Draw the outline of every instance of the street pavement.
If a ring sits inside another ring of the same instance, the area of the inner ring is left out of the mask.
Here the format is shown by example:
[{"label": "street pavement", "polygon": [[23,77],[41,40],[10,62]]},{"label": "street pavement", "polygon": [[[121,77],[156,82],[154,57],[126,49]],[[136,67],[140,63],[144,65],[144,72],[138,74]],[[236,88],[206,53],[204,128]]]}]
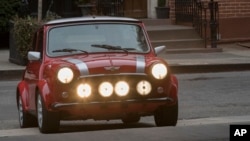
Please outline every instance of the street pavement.
[{"label": "street pavement", "polygon": [[[250,42],[243,43],[218,44],[218,51],[211,51],[211,49],[206,49],[204,48],[199,51],[190,49],[191,50],[184,50],[178,49],[180,50],[173,53],[166,51],[168,50],[162,52],[159,56],[167,60],[170,66],[173,73],[186,73],[207,72],[230,71],[235,71],[250,70]],[[9,62],[9,49],[0,49],[0,80],[13,79],[21,79],[22,74],[25,67]]]}]

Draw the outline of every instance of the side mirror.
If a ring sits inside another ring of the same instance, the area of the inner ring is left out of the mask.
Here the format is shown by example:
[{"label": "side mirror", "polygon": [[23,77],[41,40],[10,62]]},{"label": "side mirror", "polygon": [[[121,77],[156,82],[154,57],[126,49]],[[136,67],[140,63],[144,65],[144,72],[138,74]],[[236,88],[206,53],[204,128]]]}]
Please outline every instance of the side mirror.
[{"label": "side mirror", "polygon": [[29,51],[28,54],[28,60],[31,61],[37,61],[41,59],[40,54],[41,56],[40,52],[33,51]]},{"label": "side mirror", "polygon": [[154,48],[156,54],[159,55],[164,49],[165,51],[166,46],[162,45],[164,46],[159,46]]}]

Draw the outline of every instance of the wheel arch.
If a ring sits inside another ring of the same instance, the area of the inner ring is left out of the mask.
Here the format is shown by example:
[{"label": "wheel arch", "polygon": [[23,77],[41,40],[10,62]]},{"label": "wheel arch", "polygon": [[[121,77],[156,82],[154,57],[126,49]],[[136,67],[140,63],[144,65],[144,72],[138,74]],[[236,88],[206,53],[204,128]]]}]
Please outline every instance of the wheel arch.
[{"label": "wheel arch", "polygon": [[[43,101],[44,101],[45,105],[45,106],[48,110],[52,100],[51,93],[48,82],[45,80],[40,80],[37,84],[36,88],[36,92],[35,99],[37,99],[38,95],[39,94],[40,94]],[[37,100],[35,104],[37,105]]]},{"label": "wheel arch", "polygon": [[178,103],[178,87],[179,83],[178,85],[178,80],[176,76],[175,75],[171,75],[171,86],[170,95],[174,100],[175,103]]},{"label": "wheel arch", "polygon": [[19,96],[21,96],[22,104],[23,102],[23,109],[24,111],[28,111],[28,100],[27,100],[29,90],[28,92],[28,85],[23,81],[21,81],[18,85],[16,89],[16,100],[17,106],[19,109],[18,105],[19,107]]}]

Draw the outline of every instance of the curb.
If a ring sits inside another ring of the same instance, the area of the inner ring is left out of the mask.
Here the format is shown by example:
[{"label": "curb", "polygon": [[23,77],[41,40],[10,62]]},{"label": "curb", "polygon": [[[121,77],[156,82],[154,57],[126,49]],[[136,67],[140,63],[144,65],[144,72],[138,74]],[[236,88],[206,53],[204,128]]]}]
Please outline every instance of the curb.
[{"label": "curb", "polygon": [[170,65],[171,72],[173,72],[175,74],[194,73],[205,73],[220,72],[224,72],[241,71],[245,71],[250,70],[250,63],[241,63],[239,64],[218,64],[194,65]]},{"label": "curb", "polygon": [[165,50],[165,54],[179,54],[194,53],[212,53],[219,52],[223,52],[223,49],[221,48],[190,48],[188,49],[167,49]]},{"label": "curb", "polygon": [[23,75],[24,70],[0,70],[0,80],[21,80]]}]

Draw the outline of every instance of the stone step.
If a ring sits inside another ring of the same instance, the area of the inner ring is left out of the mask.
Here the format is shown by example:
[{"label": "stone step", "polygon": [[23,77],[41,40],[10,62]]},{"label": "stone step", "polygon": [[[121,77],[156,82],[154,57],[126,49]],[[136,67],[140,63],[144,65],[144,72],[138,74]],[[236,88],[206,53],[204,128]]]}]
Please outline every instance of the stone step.
[{"label": "stone step", "polygon": [[151,40],[172,40],[189,39],[201,39],[200,35],[197,33],[195,29],[188,27],[189,28],[175,29],[169,29],[153,30],[149,30],[147,31],[149,36]]},{"label": "stone step", "polygon": [[196,48],[205,48],[205,45],[204,40],[200,39],[177,39],[175,40],[151,40],[151,44],[155,47],[158,46],[165,45],[167,49],[179,49]]},{"label": "stone step", "polygon": [[185,49],[198,48],[205,48],[205,43],[204,41],[192,26],[175,25],[171,23],[169,19],[143,19],[142,21],[144,22],[146,29],[152,44],[154,47],[162,45],[164,45],[169,49],[181,50]]},{"label": "stone step", "polygon": [[147,26],[154,26],[157,25],[155,26],[164,25],[171,25],[171,20],[169,19],[141,19],[139,20],[143,21],[144,25]]},{"label": "stone step", "polygon": [[217,52],[221,52],[224,50],[221,48],[191,48],[187,49],[167,49],[162,53],[163,55],[166,54],[182,54],[186,53],[184,54],[189,53],[212,53]]}]

